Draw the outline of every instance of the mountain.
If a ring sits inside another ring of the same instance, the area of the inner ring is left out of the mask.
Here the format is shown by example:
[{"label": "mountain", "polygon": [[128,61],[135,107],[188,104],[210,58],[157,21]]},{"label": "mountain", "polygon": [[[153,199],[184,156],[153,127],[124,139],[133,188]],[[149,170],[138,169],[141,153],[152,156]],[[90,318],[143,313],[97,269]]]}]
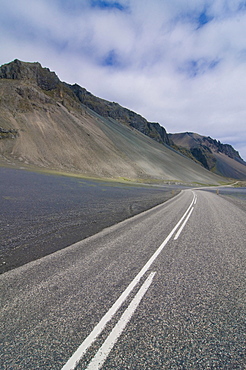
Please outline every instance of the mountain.
[{"label": "mountain", "polygon": [[115,119],[122,123],[134,128],[157,141],[161,143],[170,145],[169,139],[165,129],[157,123],[153,123],[149,122],[140,115],[123,107],[116,103],[104,100],[93,95],[85,89],[76,84],[72,85],[60,82],[56,74],[47,68],[42,68],[39,62],[33,63],[26,63],[18,60],[15,60],[9,64],[3,65],[0,69],[0,79],[24,80],[35,84],[40,88],[47,93],[52,91],[53,93],[56,92],[56,98],[62,98],[65,89],[66,93],[74,98],[73,94],[70,93],[73,92],[80,102],[97,113],[102,117]]},{"label": "mountain", "polygon": [[108,118],[112,118],[122,123],[134,128],[158,142],[165,144],[170,145],[170,141],[165,129],[158,123],[153,122],[149,122],[144,118],[140,115],[121,106],[117,103],[113,102],[110,102],[94,96],[85,89],[76,84],[70,87],[78,98],[80,102],[88,107],[103,117]]},{"label": "mountain", "polygon": [[60,81],[57,75],[38,63],[31,63],[16,60],[0,67],[0,158],[2,163],[13,163],[24,166],[39,167],[98,177],[117,178],[123,177],[136,180],[151,180],[174,181],[190,183],[217,184],[225,179],[213,173],[179,153],[170,146],[170,138],[165,129],[157,123],[151,123],[141,116],[117,104],[95,97],[85,89],[76,84],[72,85]]},{"label": "mountain", "polygon": [[246,164],[235,149],[231,145],[222,143],[210,137],[202,136],[198,134],[190,132],[183,132],[185,133],[169,134],[169,138],[172,146],[183,154],[204,166],[207,169],[219,175],[226,177],[237,179],[246,179]]}]

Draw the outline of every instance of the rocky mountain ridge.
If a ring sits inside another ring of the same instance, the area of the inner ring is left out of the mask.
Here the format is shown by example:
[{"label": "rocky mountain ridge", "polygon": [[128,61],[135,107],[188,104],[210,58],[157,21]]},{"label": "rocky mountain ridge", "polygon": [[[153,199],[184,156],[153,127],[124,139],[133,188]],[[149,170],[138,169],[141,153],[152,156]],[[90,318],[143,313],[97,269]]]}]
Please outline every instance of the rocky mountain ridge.
[{"label": "rocky mountain ridge", "polygon": [[117,120],[122,123],[134,128],[157,141],[164,144],[170,145],[169,139],[165,129],[158,123],[149,122],[140,115],[128,109],[121,106],[117,103],[108,101],[97,97],[92,94],[85,89],[76,84],[70,85],[60,81],[55,72],[51,72],[48,68],[43,68],[39,62],[32,63],[22,62],[17,59],[10,63],[0,67],[0,78],[4,79],[23,80],[36,83],[41,89],[47,92],[54,90],[58,90],[58,95],[62,98],[64,88],[68,94],[69,89],[71,90],[81,103],[88,107],[103,117],[110,117]]},{"label": "rocky mountain ridge", "polygon": [[[95,96],[77,84],[71,85],[60,81],[56,74],[47,68],[43,68],[39,62],[32,63],[16,60],[0,67],[0,138],[9,140],[0,140],[0,152],[4,157],[19,158],[26,163],[35,163],[42,166],[65,168],[71,171],[78,171],[101,176],[118,176],[162,178],[173,179],[198,177],[193,173],[202,171],[206,179],[208,174],[202,168],[198,170],[197,164],[176,153],[176,149],[207,169],[216,173],[228,177],[226,169],[228,165],[216,166],[215,149],[224,156],[219,158],[220,162],[225,162],[224,157],[230,159],[229,177],[236,178],[246,178],[246,165],[244,173],[244,163],[236,151],[229,145],[222,144],[213,139],[190,133],[186,133],[184,140],[174,134],[167,134],[165,129],[159,123],[149,122],[142,116],[114,102],[110,102]],[[185,175],[177,170],[181,164],[191,172]],[[232,170],[236,162],[240,167],[239,171]],[[171,158],[173,163],[166,162]],[[189,136],[189,145],[186,143]]]},{"label": "rocky mountain ridge", "polygon": [[[238,152],[231,145],[227,144],[223,144],[219,141],[210,137],[206,137],[195,133],[189,132],[183,132],[185,133],[169,134],[170,141],[172,146],[177,150],[194,160],[200,163],[207,169],[216,173],[228,176],[232,175],[233,169],[234,166],[237,173],[232,176],[240,178],[243,175],[246,164],[241,157]],[[226,162],[228,166],[227,170],[225,167],[225,163],[221,162]],[[240,171],[242,173],[240,176]]]},{"label": "rocky mountain ridge", "polygon": [[108,101],[97,97],[92,94],[85,89],[76,84],[71,86],[72,90],[78,98],[80,102],[88,107],[100,115],[106,118],[110,117],[120,122],[136,129],[146,135],[163,144],[171,145],[169,139],[165,129],[158,123],[152,122],[148,122],[145,118],[138,114],[128,109],[121,106],[117,103]]},{"label": "rocky mountain ridge", "polygon": [[229,157],[236,160],[243,161],[238,151],[237,151],[229,144],[224,144],[217,140],[210,137],[201,136],[201,135],[190,132],[183,132],[185,133],[168,134],[170,139],[174,144],[177,143],[182,147],[182,146],[187,149],[202,148],[209,151],[215,151],[219,153],[223,153]]}]

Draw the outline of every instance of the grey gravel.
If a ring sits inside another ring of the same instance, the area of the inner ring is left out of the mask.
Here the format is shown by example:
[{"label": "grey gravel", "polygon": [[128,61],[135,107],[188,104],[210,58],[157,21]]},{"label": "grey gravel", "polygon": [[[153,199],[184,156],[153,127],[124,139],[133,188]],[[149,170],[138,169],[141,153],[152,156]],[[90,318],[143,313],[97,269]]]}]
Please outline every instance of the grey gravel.
[{"label": "grey gravel", "polygon": [[105,228],[163,202],[176,194],[181,190],[176,186],[156,187],[136,185],[131,185],[102,181],[91,181],[77,178],[49,175],[0,167],[0,193],[1,200],[0,223],[0,273],[7,271],[56,251],[94,234]]}]

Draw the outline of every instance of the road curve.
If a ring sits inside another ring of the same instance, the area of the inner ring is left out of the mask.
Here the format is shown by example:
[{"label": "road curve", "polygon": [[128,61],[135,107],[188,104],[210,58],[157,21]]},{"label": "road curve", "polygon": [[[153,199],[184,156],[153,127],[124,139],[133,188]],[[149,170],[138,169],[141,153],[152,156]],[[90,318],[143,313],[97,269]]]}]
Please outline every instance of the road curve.
[{"label": "road curve", "polygon": [[1,275],[1,332],[3,347],[0,365],[2,369],[70,369],[79,361],[77,369],[245,369],[245,305],[246,249],[245,212],[219,195],[203,191],[187,190],[165,203],[109,228],[93,236],[60,251]]}]

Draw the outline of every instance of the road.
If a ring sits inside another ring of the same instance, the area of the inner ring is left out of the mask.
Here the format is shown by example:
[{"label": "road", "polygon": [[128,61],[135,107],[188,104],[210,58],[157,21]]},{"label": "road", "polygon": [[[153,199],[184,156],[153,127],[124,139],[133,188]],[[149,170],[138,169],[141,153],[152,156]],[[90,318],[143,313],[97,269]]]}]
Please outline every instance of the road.
[{"label": "road", "polygon": [[124,221],[69,247],[0,275],[1,291],[1,333],[3,344],[0,369],[72,369],[78,362],[78,369],[245,369],[246,329],[245,325],[246,301],[246,247],[245,210],[216,193],[199,190],[185,190],[174,198],[152,209]]}]

